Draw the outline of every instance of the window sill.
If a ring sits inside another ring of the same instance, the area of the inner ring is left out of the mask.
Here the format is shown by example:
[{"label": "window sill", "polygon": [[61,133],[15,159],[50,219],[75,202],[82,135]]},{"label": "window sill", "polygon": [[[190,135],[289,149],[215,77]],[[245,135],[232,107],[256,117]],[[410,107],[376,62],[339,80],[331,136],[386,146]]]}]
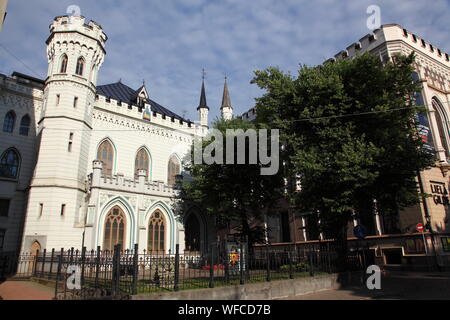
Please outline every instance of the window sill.
[{"label": "window sill", "polygon": [[18,183],[20,181],[16,178],[10,178],[4,177],[0,177],[0,181],[5,181],[14,182]]}]

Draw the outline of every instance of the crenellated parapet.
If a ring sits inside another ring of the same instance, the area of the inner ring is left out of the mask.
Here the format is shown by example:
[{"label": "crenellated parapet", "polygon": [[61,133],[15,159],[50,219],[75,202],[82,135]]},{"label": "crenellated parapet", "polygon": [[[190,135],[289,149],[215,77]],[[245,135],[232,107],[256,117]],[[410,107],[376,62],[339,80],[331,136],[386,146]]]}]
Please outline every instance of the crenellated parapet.
[{"label": "crenellated parapet", "polygon": [[366,52],[379,56],[381,61],[385,63],[393,60],[394,54],[407,55],[414,51],[416,55],[416,68],[421,74],[421,78],[428,81],[428,84],[444,94],[448,94],[450,90],[450,59],[449,54],[397,24],[384,25],[357,41],[338,53],[326,62],[332,62],[338,59],[347,59]]},{"label": "crenellated parapet", "polygon": [[138,170],[137,177],[125,177],[123,174],[119,173],[115,175],[106,175],[102,174],[102,162],[98,160],[93,160],[93,170],[92,177],[88,180],[91,188],[112,190],[122,192],[136,193],[148,195],[167,197],[171,198],[177,196],[179,191],[161,181],[147,181],[146,178],[147,174],[145,169]]}]

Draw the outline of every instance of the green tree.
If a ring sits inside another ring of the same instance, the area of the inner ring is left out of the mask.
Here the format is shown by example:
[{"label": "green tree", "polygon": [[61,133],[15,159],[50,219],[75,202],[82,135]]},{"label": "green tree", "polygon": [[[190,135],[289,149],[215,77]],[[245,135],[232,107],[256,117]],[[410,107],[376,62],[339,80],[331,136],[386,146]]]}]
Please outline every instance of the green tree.
[{"label": "green tree", "polygon": [[[281,172],[270,176],[261,174],[261,164],[249,164],[249,144],[245,143],[245,164],[237,164],[237,143],[235,143],[234,164],[218,164],[194,163],[194,144],[192,147],[190,160],[184,162],[184,169],[189,173],[191,178],[183,181],[181,188],[181,199],[175,202],[174,209],[178,216],[183,216],[187,205],[194,203],[203,208],[207,215],[215,218],[219,222],[216,227],[231,226],[236,234],[247,235],[250,244],[264,241],[264,229],[262,225],[265,214],[270,214],[276,210],[278,202],[283,195],[283,180]],[[245,130],[263,128],[252,123],[237,118],[230,120],[218,120],[211,126],[223,133],[223,148],[224,152],[227,146],[226,133],[227,129],[235,130],[240,129]],[[202,151],[215,140],[209,135],[202,140]]]},{"label": "green tree", "polygon": [[[395,56],[395,63],[380,64],[380,59],[367,53],[351,59],[346,59],[313,67],[301,66],[297,78],[274,67],[255,72],[253,82],[267,92],[257,100],[257,122],[282,129],[281,141],[285,146],[282,157],[287,165],[288,177],[300,179],[301,192],[294,192],[292,182],[289,194],[292,203],[304,213],[320,213],[321,229],[328,238],[339,240],[345,244],[348,222],[354,213],[361,215],[372,214],[373,199],[377,200],[380,211],[387,217],[395,217],[402,208],[418,203],[419,197],[416,180],[417,172],[433,164],[433,156],[422,148],[422,141],[417,133],[414,114],[424,112],[424,108],[414,104],[413,93],[420,90],[420,85],[412,80],[414,56]],[[341,259],[347,250],[343,245]]]}]

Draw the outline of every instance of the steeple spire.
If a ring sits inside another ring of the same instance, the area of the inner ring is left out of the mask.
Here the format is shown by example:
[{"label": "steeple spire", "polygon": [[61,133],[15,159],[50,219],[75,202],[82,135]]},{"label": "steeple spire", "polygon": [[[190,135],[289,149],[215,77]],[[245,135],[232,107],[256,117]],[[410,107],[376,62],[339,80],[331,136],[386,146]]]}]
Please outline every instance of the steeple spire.
[{"label": "steeple spire", "polygon": [[205,72],[203,68],[202,71],[202,85],[200,99],[199,105],[197,109],[198,110],[201,108],[205,108],[209,110],[209,108],[207,105],[205,89],[204,81],[206,72],[205,74]]},{"label": "steeple spire", "polygon": [[222,109],[227,107],[232,109],[230,97],[228,88],[227,83],[227,78],[225,75],[225,80],[224,84],[223,95],[222,101],[221,108]]},{"label": "steeple spire", "polygon": [[208,119],[209,107],[207,106],[205,88],[204,82],[205,76],[205,72],[203,68],[202,70],[202,85],[200,99],[199,105],[197,108],[197,110],[199,114],[199,120],[200,124],[203,128],[203,133],[201,134],[205,134],[208,127]]},{"label": "steeple spire", "polygon": [[222,103],[221,108],[221,112],[223,119],[227,120],[231,120],[233,116],[233,109],[231,105],[231,101],[227,83],[227,78],[225,74],[225,79],[223,93]]}]

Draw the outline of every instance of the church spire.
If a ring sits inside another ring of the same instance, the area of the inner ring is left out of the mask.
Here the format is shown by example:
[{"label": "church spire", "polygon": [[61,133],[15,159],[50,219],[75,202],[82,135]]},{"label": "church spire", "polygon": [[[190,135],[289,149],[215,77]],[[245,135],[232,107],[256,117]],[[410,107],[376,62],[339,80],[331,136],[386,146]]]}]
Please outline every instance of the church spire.
[{"label": "church spire", "polygon": [[229,120],[232,119],[233,109],[231,105],[231,101],[227,83],[227,78],[225,75],[225,80],[224,85],[222,103],[220,110],[221,109],[222,116],[225,120]]},{"label": "church spire", "polygon": [[204,82],[205,76],[205,72],[203,68],[202,70],[202,85],[200,99],[199,105],[197,108],[197,110],[199,114],[199,121],[201,126],[205,128],[209,127],[208,126],[208,119],[209,107],[207,106],[205,88]]},{"label": "church spire", "polygon": [[202,70],[202,83],[200,99],[199,105],[197,109],[198,110],[201,108],[205,108],[209,110],[209,107],[207,106],[206,97],[204,81],[205,77],[205,72],[203,68]]}]

